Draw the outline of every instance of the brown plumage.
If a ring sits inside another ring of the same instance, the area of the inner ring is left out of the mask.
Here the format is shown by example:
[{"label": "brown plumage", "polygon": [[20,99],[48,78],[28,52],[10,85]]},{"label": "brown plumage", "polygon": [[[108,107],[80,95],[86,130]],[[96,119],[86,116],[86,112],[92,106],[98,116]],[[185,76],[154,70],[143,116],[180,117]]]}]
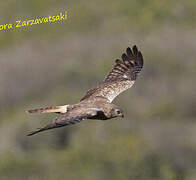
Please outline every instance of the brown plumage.
[{"label": "brown plumage", "polygon": [[105,120],[117,117],[123,117],[123,111],[114,104],[111,103],[115,97],[119,95],[122,92],[131,87],[134,83],[136,79],[138,74],[141,70],[143,66],[143,58],[141,53],[136,46],[133,46],[132,50],[128,47],[125,53],[122,54],[122,61],[118,59],[115,62],[115,66],[102,83],[101,83],[96,87],[88,91],[78,104],[59,106],[34,109],[26,112],[33,113],[50,113],[52,112],[61,114],[51,123],[44,127],[32,132],[27,135],[30,136],[43,131],[73,124],[75,124],[85,119],[90,119]]}]

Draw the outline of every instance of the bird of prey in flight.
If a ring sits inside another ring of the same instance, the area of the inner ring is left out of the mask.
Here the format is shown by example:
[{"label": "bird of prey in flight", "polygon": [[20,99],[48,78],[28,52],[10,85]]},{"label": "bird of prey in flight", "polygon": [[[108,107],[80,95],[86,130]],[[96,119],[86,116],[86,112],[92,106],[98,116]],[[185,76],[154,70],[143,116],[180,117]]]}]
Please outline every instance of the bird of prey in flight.
[{"label": "bird of prey in flight", "polygon": [[117,59],[114,66],[112,70],[104,80],[97,86],[87,91],[83,98],[81,99],[79,103],[75,104],[71,104],[60,106],[42,108],[29,110],[26,112],[31,113],[58,113],[59,115],[53,122],[43,127],[29,133],[28,136],[30,136],[43,131],[56,128],[78,123],[83,120],[88,119],[106,120],[117,117],[124,117],[122,109],[112,103],[115,97],[124,91],[132,87],[136,79],[138,74],[141,70],[143,66],[143,59],[142,54],[134,44],[132,49],[128,47],[125,53],[122,54],[122,60]]}]

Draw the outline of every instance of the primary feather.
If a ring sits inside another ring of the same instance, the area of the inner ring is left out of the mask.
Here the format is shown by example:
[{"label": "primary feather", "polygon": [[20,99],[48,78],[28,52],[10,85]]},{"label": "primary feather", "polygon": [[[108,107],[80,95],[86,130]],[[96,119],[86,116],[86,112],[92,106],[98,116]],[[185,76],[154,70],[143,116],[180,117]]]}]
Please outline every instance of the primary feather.
[{"label": "primary feather", "polygon": [[111,103],[114,99],[114,98],[124,91],[132,87],[136,79],[138,74],[141,70],[143,66],[143,58],[141,53],[136,46],[133,46],[132,51],[129,47],[125,50],[127,54],[123,53],[122,56],[122,60],[117,59],[115,62],[116,63],[113,69],[112,70],[105,79],[105,80],[96,87],[92,89],[89,90],[81,100],[81,101],[86,99],[92,96],[99,96],[103,97],[107,99],[107,101]]}]

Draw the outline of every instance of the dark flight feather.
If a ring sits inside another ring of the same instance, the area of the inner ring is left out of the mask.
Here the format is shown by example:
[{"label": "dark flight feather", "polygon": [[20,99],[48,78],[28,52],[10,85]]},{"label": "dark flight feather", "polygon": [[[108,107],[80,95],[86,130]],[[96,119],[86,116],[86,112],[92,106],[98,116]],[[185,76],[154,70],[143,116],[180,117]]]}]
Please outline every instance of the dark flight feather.
[{"label": "dark flight feather", "polygon": [[[105,79],[105,80],[96,87],[89,90],[87,92],[83,98],[80,100],[82,101],[93,96],[100,96],[111,102],[116,96],[125,90],[131,87],[136,79],[138,74],[141,70],[143,66],[143,58],[141,52],[139,51],[138,50],[136,46],[133,46],[132,50],[128,47],[126,50],[126,55],[124,52],[122,55],[122,60],[116,59],[114,67],[112,70]],[[115,94],[111,95],[111,90]]]},{"label": "dark flight feather", "polygon": [[122,61],[118,59],[116,60],[116,64],[112,70],[108,75],[104,81],[105,82],[109,82],[116,81],[124,79],[130,79],[131,81],[136,80],[137,76],[137,75],[141,70],[143,66],[143,58],[141,52],[139,51],[138,50],[136,46],[133,46],[132,51],[129,47],[126,49],[126,53],[128,54],[123,53],[122,56]]}]

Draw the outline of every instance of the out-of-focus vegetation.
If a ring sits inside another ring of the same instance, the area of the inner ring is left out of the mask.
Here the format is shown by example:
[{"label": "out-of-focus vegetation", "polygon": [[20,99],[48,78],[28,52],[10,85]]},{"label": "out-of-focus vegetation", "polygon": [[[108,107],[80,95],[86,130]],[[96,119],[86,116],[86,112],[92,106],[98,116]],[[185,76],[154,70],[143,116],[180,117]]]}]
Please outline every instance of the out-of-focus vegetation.
[{"label": "out-of-focus vegetation", "polygon": [[[91,180],[110,179],[114,180],[125,179],[150,180],[196,180],[196,174],[196,88],[195,84],[196,76],[196,35],[196,0],[172,0],[158,1],[152,0],[96,1],[80,0],[82,1],[43,0],[26,1],[22,0],[14,1],[0,1],[0,24],[13,23],[18,19],[24,20],[44,16],[55,15],[65,10],[69,12],[68,21],[59,23],[35,25],[30,28],[18,29],[6,31],[0,31],[0,149],[0,180],[13,179],[17,180],[45,179],[49,180],[60,179],[78,179]],[[145,62],[144,68],[133,88],[122,94],[113,102],[124,108],[126,119],[114,119],[110,121],[84,121],[77,125],[46,132],[32,137],[26,137],[26,133],[49,122],[56,115],[36,115],[30,116],[24,113],[29,108],[64,104],[77,102],[86,90],[100,82],[113,66],[115,58],[119,58],[126,47],[136,44],[142,51]]]}]

